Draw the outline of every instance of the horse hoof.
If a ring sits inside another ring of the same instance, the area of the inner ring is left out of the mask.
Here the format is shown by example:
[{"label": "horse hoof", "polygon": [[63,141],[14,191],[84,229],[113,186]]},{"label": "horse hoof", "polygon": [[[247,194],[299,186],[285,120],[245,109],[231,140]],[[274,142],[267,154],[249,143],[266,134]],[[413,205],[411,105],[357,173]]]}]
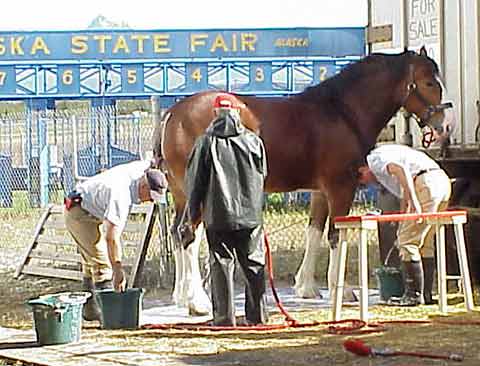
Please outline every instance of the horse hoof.
[{"label": "horse hoof", "polygon": [[314,287],[306,288],[299,288],[295,287],[295,291],[298,297],[306,299],[320,298],[321,300],[322,296],[318,288]]},{"label": "horse hoof", "polygon": [[359,300],[356,294],[354,293],[353,288],[345,288],[344,291],[343,297],[343,301],[348,302],[356,302]]},{"label": "horse hoof", "polygon": [[202,316],[209,315],[210,311],[208,308],[200,306],[196,306],[192,304],[189,304],[188,307],[189,316]]}]

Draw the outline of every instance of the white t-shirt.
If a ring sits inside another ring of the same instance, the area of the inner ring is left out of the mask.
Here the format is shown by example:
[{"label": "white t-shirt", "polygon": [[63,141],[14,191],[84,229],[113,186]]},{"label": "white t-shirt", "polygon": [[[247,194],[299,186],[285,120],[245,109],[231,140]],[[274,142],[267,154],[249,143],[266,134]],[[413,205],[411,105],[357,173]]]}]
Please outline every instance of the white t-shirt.
[{"label": "white t-shirt", "polygon": [[381,184],[397,197],[402,198],[403,194],[401,187],[397,179],[388,173],[387,168],[388,164],[393,163],[402,167],[407,175],[413,176],[426,169],[440,169],[439,165],[431,158],[427,154],[404,145],[392,144],[385,144],[371,151],[367,157],[367,161],[368,165],[380,184]]},{"label": "white t-shirt", "polygon": [[76,189],[82,196],[81,207],[102,221],[106,219],[118,227],[121,232],[126,224],[131,207],[134,203],[140,203],[138,192],[138,181],[144,174],[150,165],[150,161],[135,161],[118,165],[101,173],[91,177],[85,181],[77,184]]}]

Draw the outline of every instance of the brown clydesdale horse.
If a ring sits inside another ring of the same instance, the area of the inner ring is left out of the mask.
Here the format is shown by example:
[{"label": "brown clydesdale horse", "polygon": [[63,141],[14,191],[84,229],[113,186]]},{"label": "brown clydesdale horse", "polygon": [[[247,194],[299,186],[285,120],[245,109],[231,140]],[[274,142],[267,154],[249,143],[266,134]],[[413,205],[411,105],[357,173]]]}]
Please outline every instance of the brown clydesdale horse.
[{"label": "brown clydesdale horse", "polygon": [[[433,126],[441,136],[446,104],[442,104],[442,86],[439,80],[438,67],[434,61],[427,56],[424,48],[418,53],[409,50],[399,54],[373,54],[344,68],[341,72],[319,84],[291,97],[267,98],[236,95],[246,106],[242,112],[242,120],[247,127],[259,132],[266,146],[269,173],[265,188],[266,192],[287,192],[301,189],[315,191],[312,201],[311,213],[312,219],[306,234],[307,246],[305,258],[296,278],[296,288],[299,295],[307,297],[316,295],[313,277],[314,246],[319,245],[327,218],[348,214],[357,184],[356,175],[357,168],[374,144],[381,130],[401,107],[416,116],[419,123]],[[197,137],[202,134],[214,117],[212,105],[218,92],[206,91],[181,100],[167,111],[154,133],[154,160],[156,165],[167,172],[169,187],[175,202],[176,217],[173,226],[174,234],[183,214],[186,201],[183,182],[187,159]],[[188,247],[186,254],[179,246],[176,253],[177,272],[174,299],[179,304],[188,305],[192,312],[203,312],[201,303],[207,302],[201,286],[197,255],[198,243]],[[330,243],[336,242],[336,230],[330,229],[329,234]]]}]

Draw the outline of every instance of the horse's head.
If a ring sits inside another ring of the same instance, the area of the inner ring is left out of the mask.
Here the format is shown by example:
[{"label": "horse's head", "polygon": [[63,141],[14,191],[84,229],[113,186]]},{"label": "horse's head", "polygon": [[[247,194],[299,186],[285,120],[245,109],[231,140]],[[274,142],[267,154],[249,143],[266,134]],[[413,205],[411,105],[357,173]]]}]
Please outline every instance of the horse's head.
[{"label": "horse's head", "polygon": [[430,127],[429,131],[424,136],[424,145],[432,142],[431,136],[435,136],[440,141],[445,140],[453,130],[454,119],[452,109],[453,103],[443,101],[444,93],[443,86],[440,80],[438,67],[434,60],[428,57],[425,47],[422,47],[418,53],[408,52],[409,61],[407,75],[405,79],[405,89],[402,106],[410,113],[414,116],[420,128]]}]

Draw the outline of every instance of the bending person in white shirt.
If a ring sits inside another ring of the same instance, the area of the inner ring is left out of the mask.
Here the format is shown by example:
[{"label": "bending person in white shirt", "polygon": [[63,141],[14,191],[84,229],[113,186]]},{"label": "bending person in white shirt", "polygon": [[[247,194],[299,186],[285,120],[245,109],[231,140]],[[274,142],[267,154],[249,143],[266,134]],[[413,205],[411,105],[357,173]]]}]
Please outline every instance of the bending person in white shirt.
[{"label": "bending person in white shirt", "polygon": [[[451,192],[451,184],[448,176],[433,159],[426,154],[404,145],[388,144],[379,147],[371,151],[367,157],[367,165],[359,167],[359,184],[378,182],[401,200],[401,211],[407,213],[438,212],[447,208]],[[432,291],[435,252],[434,247],[434,228],[423,221],[402,221],[399,225],[397,234],[399,251],[404,272],[405,292],[401,298],[391,298],[388,304],[403,306],[415,306],[421,304],[433,304]]]}]

